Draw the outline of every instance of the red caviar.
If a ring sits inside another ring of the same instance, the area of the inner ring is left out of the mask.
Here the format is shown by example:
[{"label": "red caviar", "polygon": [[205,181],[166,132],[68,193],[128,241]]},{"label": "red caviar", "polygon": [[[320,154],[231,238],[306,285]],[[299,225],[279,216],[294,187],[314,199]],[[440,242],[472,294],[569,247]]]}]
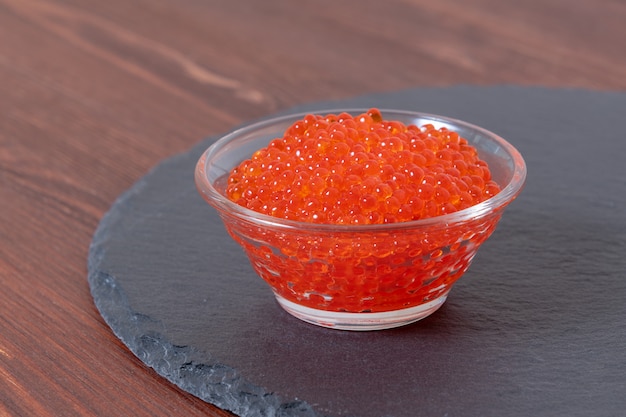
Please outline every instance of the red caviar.
[{"label": "red caviar", "polygon": [[456,132],[428,124],[420,127],[384,120],[378,108],[354,117],[347,113],[325,115],[309,115],[293,124],[282,137],[272,140],[266,148],[259,150],[249,159],[243,162],[230,173],[226,191],[227,197],[238,204],[264,214],[287,219],[318,223],[337,224],[379,224],[411,221],[455,212],[479,203],[499,192],[499,186],[493,181],[486,163],[478,157],[477,150]]},{"label": "red caviar", "polygon": [[[226,183],[226,196],[236,203],[255,211],[280,218],[335,225],[395,224],[452,213],[482,202],[500,191],[485,162],[479,158],[476,149],[456,132],[431,125],[418,126],[383,120],[380,110],[372,109],[355,117],[345,113],[334,115],[309,115],[291,125],[282,137],[276,139],[231,171]],[[467,269],[477,249],[495,229],[500,214],[497,210],[491,215],[448,225],[404,228],[400,231],[351,228],[320,229],[263,227],[246,222],[231,222],[226,225],[232,237],[244,247],[255,269],[278,295],[297,304],[321,310],[356,312],[375,312],[396,310],[416,306],[445,295],[453,284]]]}]

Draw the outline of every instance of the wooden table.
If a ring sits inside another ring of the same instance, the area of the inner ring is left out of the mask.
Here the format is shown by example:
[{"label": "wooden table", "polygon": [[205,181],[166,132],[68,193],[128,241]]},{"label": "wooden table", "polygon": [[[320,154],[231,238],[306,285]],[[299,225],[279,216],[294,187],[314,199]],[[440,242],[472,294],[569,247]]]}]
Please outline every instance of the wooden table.
[{"label": "wooden table", "polygon": [[240,123],[301,103],[420,86],[515,84],[625,91],[626,87],[626,3],[620,0],[531,0],[523,2],[503,2],[494,0],[294,1],[272,0],[240,2],[217,0],[0,0],[0,416],[88,416],[225,416],[230,415],[176,388],[142,363],[114,336],[93,305],[86,279],[86,256],[94,229],[115,198],[162,159],[185,150],[203,138],[221,133]]}]

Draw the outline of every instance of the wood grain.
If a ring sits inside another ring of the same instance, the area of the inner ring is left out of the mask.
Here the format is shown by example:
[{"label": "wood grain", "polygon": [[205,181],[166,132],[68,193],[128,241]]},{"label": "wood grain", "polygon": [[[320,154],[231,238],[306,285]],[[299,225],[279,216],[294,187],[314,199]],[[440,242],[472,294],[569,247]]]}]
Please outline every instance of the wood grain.
[{"label": "wood grain", "polygon": [[488,0],[299,1],[153,0],[0,0],[0,416],[124,416],[225,416],[230,415],[177,389],[135,358],[106,326],[92,303],[86,279],[86,256],[94,229],[116,197],[165,157],[184,151],[204,137],[221,133],[244,121],[301,103],[418,86],[513,84],[624,91],[626,87],[626,3],[619,0],[531,0],[519,3]]}]

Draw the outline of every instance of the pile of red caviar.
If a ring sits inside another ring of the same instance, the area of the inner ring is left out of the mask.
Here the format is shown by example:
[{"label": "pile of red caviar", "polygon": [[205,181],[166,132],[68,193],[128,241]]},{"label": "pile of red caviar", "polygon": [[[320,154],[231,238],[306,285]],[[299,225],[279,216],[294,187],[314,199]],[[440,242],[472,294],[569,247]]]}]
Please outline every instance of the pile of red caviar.
[{"label": "pile of red caviar", "polygon": [[[479,158],[476,149],[454,131],[429,125],[418,126],[383,120],[380,110],[372,109],[362,114],[309,115],[294,123],[281,138],[277,138],[232,170],[226,182],[226,195],[231,201],[255,211],[280,218],[336,225],[396,224],[456,212],[481,202],[499,192],[486,163]],[[496,210],[488,216],[457,223],[416,228],[406,227],[398,232],[365,228],[336,228],[331,233],[313,228],[273,228],[246,222],[226,222],[227,228],[232,237],[243,246],[258,274],[282,297],[300,305],[329,311],[374,312],[397,310],[419,305],[444,295],[468,267],[477,249],[495,229],[500,213]]]},{"label": "pile of red caviar", "polygon": [[355,117],[347,113],[324,115],[309,115],[291,125],[282,138],[273,139],[266,148],[259,150],[233,170],[228,178],[226,194],[229,199],[240,205],[261,213],[281,218],[308,222],[332,224],[382,224],[411,221],[455,212],[479,203],[501,191],[493,180],[487,164],[479,158],[476,149],[456,132],[428,124],[423,126],[407,125],[397,121],[384,120],[379,110],[375,108]]}]

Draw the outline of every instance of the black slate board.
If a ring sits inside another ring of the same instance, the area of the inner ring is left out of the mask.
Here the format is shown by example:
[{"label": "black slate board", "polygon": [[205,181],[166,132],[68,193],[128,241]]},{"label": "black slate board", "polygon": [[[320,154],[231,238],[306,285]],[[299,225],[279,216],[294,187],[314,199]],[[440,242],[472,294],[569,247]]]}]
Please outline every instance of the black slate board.
[{"label": "black slate board", "polygon": [[524,154],[528,167],[528,182],[519,199],[510,206],[493,237],[483,246],[468,273],[455,285],[446,304],[434,315],[416,324],[392,330],[358,333],[319,328],[297,320],[281,310],[264,283],[254,275],[243,253],[227,236],[215,212],[197,194],[193,181],[194,164],[213,139],[205,140],[189,152],[164,161],[117,200],[96,231],[89,254],[89,282],[96,305],[117,336],[145,363],[186,391],[241,416],[355,417],[478,416],[613,416],[626,415],[626,173],[626,136],[623,128],[626,117],[626,94],[507,86],[485,87],[460,86],[449,88],[424,88],[297,107],[294,111],[347,107],[397,108],[448,115],[486,127],[512,142]]}]

